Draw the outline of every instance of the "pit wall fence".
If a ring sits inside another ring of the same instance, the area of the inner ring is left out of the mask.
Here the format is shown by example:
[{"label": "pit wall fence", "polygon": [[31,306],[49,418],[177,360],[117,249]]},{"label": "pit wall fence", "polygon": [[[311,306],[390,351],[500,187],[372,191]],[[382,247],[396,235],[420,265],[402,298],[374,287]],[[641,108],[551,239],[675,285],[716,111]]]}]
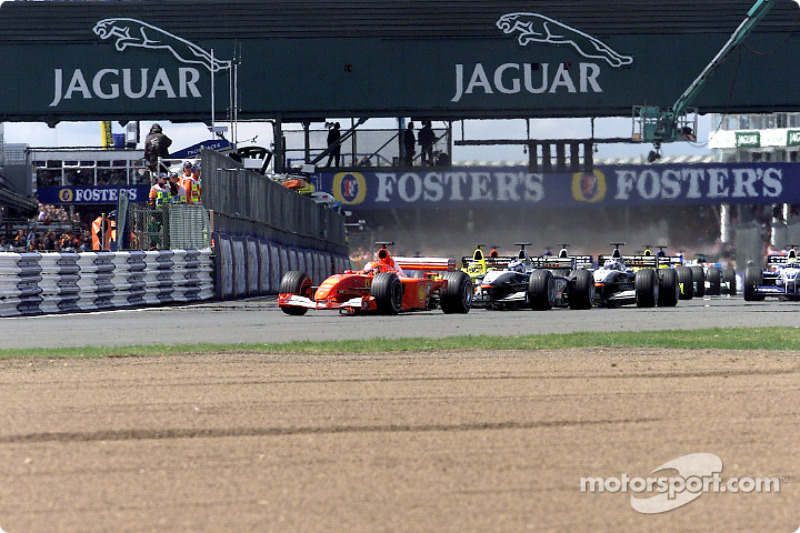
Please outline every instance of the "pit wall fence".
[{"label": "pit wall fence", "polygon": [[202,204],[209,211],[212,245],[214,252],[216,297],[222,300],[277,294],[282,276],[291,269],[305,271],[317,285],[330,275],[350,269],[349,251],[345,221],[343,214],[285,187],[267,176],[244,168],[242,164],[212,150],[203,150],[201,154],[202,172]]},{"label": "pit wall fence", "polygon": [[211,250],[190,250],[62,253],[0,253],[0,317],[119,309],[143,306],[202,301],[214,298],[214,266]]}]

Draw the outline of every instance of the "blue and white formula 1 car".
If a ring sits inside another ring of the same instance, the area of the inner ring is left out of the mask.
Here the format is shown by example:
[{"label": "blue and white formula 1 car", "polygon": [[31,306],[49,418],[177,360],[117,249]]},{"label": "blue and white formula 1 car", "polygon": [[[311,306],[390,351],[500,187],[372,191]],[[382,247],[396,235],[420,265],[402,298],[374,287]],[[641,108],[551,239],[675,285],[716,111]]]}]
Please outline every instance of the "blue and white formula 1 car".
[{"label": "blue and white formula 1 car", "polygon": [[669,268],[658,269],[658,258],[653,255],[622,255],[619,248],[625,242],[613,242],[614,249],[610,255],[599,255],[598,262],[601,266],[593,274],[595,285],[595,302],[598,306],[609,307],[616,307],[627,304],[635,304],[639,307],[671,307],[677,305],[680,292],[676,270]]},{"label": "blue and white formula 1 car", "polygon": [[759,267],[754,265],[748,266],[745,272],[743,293],[745,301],[762,301],[768,296],[785,300],[800,301],[800,267],[796,248],[792,247],[786,255],[778,254],[770,254],[767,258],[767,270],[763,270]]}]

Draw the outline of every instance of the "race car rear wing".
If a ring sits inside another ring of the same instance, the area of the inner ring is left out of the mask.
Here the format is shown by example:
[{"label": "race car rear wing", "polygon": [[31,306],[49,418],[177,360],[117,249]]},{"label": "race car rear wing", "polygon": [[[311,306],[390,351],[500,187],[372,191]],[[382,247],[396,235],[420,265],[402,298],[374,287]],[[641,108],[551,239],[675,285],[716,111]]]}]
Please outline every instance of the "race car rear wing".
[{"label": "race car rear wing", "polygon": [[566,257],[562,257],[550,255],[537,256],[531,259],[531,264],[534,268],[549,269],[558,269],[569,270],[593,268],[593,257],[590,255],[578,255]]},{"label": "race car rear wing", "polygon": [[[517,257],[507,257],[484,257],[483,261],[488,269],[493,269],[498,270],[507,268],[510,261],[515,260]],[[463,256],[461,259],[461,263],[464,268],[477,261],[471,256]]]},{"label": "race car rear wing", "polygon": [[549,269],[572,270],[576,269],[576,262],[574,258],[563,258],[556,256],[538,256],[530,259],[531,267],[539,269]]},{"label": "race car rear wing", "polygon": [[616,258],[611,255],[598,255],[598,264],[601,265],[606,261],[612,259],[620,259],[628,268],[657,268],[658,264],[658,257],[651,255],[643,255],[638,254],[634,255],[621,255],[620,257]]},{"label": "race car rear wing", "polygon": [[452,271],[456,270],[456,260],[449,258],[415,257],[396,257],[395,255],[394,260],[397,265],[404,270],[415,271]]},{"label": "race car rear wing", "polygon": [[767,257],[767,265],[777,265],[784,266],[788,264],[798,264],[796,257],[792,257],[787,255],[779,254],[769,254]]}]

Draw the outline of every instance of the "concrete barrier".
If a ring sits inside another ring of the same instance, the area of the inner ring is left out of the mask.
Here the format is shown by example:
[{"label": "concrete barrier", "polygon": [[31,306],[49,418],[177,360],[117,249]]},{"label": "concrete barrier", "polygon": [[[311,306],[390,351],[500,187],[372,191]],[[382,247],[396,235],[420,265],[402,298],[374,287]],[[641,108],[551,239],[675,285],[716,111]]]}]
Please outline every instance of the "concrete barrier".
[{"label": "concrete barrier", "polygon": [[281,277],[290,270],[301,270],[308,273],[316,285],[329,276],[345,268],[337,268],[345,264],[349,265],[349,258],[328,252],[308,249],[297,249],[285,245],[251,237],[246,238],[219,233],[215,233],[213,238],[216,248],[216,297],[222,300],[274,294],[278,293]]}]

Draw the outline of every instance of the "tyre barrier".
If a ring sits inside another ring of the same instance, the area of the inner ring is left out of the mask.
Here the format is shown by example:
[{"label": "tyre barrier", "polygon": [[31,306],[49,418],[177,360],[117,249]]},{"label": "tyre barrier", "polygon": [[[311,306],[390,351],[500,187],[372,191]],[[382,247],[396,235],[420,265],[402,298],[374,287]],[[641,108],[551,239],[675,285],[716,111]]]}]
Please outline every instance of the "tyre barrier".
[{"label": "tyre barrier", "polygon": [[324,251],[309,249],[298,249],[292,246],[256,238],[229,235],[215,232],[212,239],[215,244],[216,298],[223,300],[254,296],[272,295],[277,294],[281,279],[285,273],[291,270],[301,270],[308,273],[315,283],[319,283],[330,275],[350,269],[350,261],[348,256]]},{"label": "tyre barrier", "polygon": [[206,300],[214,298],[213,265],[210,250],[174,250],[169,251],[94,252],[76,253],[0,253],[0,317],[117,309],[141,306]]}]

